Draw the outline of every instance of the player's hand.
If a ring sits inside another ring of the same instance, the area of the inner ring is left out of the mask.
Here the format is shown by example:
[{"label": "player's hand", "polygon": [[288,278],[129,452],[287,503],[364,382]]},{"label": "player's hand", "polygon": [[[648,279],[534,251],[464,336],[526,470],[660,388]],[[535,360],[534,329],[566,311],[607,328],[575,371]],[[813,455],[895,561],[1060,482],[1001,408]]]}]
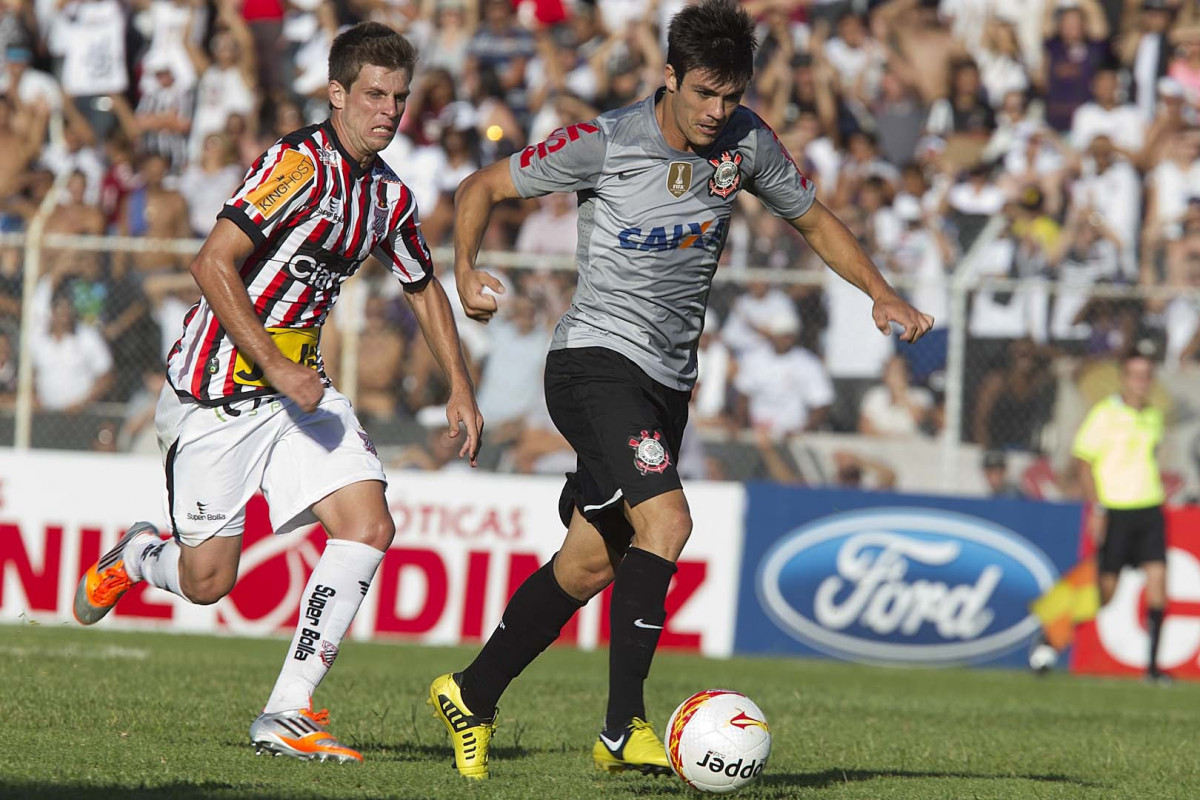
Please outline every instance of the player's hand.
[{"label": "player's hand", "polygon": [[465,312],[469,318],[486,323],[493,317],[499,307],[496,296],[486,293],[485,289],[489,289],[496,294],[502,294],[506,291],[499,279],[484,270],[472,269],[460,277],[456,275],[457,290]]},{"label": "player's hand", "polygon": [[452,392],[447,404],[446,413],[449,425],[448,436],[455,439],[461,435],[460,424],[465,427],[466,438],[459,450],[459,458],[466,457],[472,467],[477,467],[477,458],[481,443],[481,436],[484,425],[484,420],[477,407],[473,392],[469,387]]},{"label": "player's hand", "polygon": [[901,341],[914,343],[933,327],[934,320],[932,316],[920,312],[897,295],[893,294],[881,298],[874,303],[872,314],[874,323],[884,335],[891,335],[891,323],[895,322],[902,326]]},{"label": "player's hand", "polygon": [[305,412],[313,412],[324,395],[324,387],[320,377],[314,370],[291,361],[282,360],[270,370],[264,370],[265,376],[269,384],[292,400]]}]

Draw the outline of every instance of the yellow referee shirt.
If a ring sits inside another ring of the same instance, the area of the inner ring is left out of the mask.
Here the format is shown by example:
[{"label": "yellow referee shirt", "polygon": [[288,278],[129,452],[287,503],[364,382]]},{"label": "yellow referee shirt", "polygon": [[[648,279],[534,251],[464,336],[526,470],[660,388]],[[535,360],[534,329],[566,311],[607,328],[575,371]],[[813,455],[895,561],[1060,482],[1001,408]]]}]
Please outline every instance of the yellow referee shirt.
[{"label": "yellow referee shirt", "polygon": [[1104,508],[1119,509],[1145,508],[1162,504],[1165,498],[1155,453],[1163,434],[1164,422],[1162,412],[1150,405],[1139,411],[1125,404],[1119,395],[1113,395],[1097,403],[1088,414],[1074,440],[1072,454],[1091,465],[1099,502]]}]

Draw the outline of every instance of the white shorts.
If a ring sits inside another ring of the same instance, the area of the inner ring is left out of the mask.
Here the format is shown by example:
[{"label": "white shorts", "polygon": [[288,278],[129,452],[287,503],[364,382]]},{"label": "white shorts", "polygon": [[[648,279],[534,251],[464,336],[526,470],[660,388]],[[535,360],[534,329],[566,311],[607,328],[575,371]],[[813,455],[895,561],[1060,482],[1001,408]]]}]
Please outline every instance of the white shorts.
[{"label": "white shorts", "polygon": [[237,536],[243,533],[246,505],[260,487],[270,507],[270,520],[277,535],[317,521],[311,506],[340,488],[361,481],[376,480],[386,484],[384,472],[373,445],[359,423],[347,397],[328,387],[316,410],[306,414],[285,396],[246,400],[215,408],[181,400],[168,382],[164,387],[156,409],[155,423],[166,474],[166,506],[177,540],[193,547],[214,536]]}]

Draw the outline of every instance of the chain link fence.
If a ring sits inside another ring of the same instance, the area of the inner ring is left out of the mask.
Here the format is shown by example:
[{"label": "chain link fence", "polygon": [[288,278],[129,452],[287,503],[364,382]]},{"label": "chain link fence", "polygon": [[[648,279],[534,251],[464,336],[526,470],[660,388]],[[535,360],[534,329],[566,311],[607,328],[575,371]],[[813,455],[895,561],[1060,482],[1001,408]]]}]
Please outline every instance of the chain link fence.
[{"label": "chain link fence", "polygon": [[[1071,437],[1090,404],[1116,389],[1118,355],[1138,339],[1154,340],[1163,361],[1155,400],[1168,411],[1169,432],[1163,454],[1170,489],[1177,498],[1197,495],[1200,457],[1200,374],[1191,347],[1200,317],[1200,293],[1195,286],[1141,288],[1112,281],[1088,258],[1031,267],[1021,259],[1021,237],[1000,217],[947,219],[951,241],[933,258],[934,239],[917,237],[878,259],[893,283],[939,323],[918,345],[906,345],[873,329],[869,301],[826,269],[790,230],[759,219],[738,219],[709,299],[710,313],[699,351],[700,376],[679,468],[691,478],[778,481],[964,494],[999,494],[1054,499],[1078,492],[1069,455]],[[40,230],[52,207],[48,203],[24,234],[0,234],[0,446],[157,454],[153,417],[167,351],[178,336],[185,311],[200,295],[186,268],[200,241],[77,236]],[[395,282],[370,261],[345,289],[321,335],[326,370],[354,405],[390,470],[455,468],[454,446],[444,437],[446,385]],[[459,316],[459,325],[488,425],[482,465],[492,471],[557,474],[571,469],[575,458],[552,427],[541,394],[541,373],[552,326],[570,302],[576,275],[571,257],[484,251],[478,264],[500,274],[509,287],[502,316],[487,327]],[[459,312],[451,272],[440,277]],[[451,252],[435,249],[435,263],[451,265]]]}]

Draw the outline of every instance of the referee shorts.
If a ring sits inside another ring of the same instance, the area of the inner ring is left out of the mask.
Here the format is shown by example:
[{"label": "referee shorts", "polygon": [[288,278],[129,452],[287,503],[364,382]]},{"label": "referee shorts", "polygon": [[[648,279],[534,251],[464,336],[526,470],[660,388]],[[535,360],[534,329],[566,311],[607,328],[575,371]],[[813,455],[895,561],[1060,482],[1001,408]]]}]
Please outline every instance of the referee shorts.
[{"label": "referee shorts", "polygon": [[634,532],[623,513],[624,502],[631,507],[659,495],[682,487],[676,466],[683,433],[687,423],[690,392],[672,389],[652,379],[628,358],[605,347],[555,349],[549,353],[545,373],[545,394],[550,418],[578,455],[576,472],[568,473],[558,509],[566,526],[577,508],[615,550],[625,552]]},{"label": "referee shorts", "polygon": [[1166,556],[1164,516],[1161,505],[1137,509],[1107,509],[1105,541],[1099,552],[1099,572],[1117,574],[1126,565],[1136,567],[1147,562],[1165,561]]}]

